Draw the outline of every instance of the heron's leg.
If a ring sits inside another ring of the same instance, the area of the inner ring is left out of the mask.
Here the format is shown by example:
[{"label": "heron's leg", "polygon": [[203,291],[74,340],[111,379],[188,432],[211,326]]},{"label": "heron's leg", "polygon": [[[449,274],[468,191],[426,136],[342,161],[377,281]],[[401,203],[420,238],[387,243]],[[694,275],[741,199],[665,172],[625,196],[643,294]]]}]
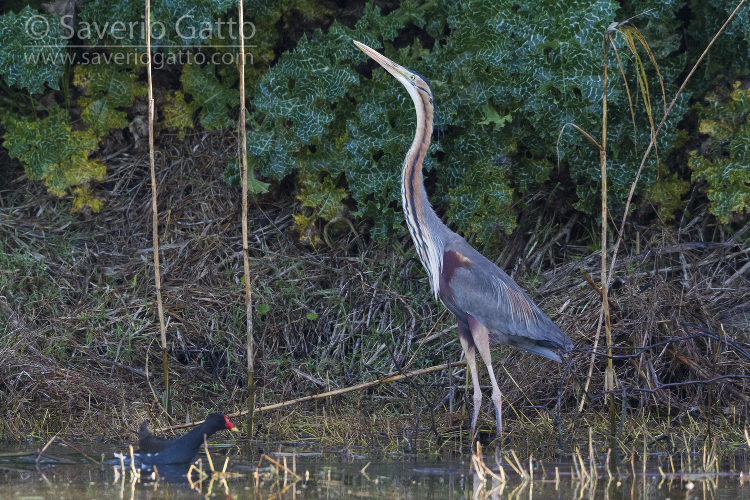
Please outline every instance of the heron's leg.
[{"label": "heron's leg", "polygon": [[476,364],[475,351],[475,346],[471,336],[471,331],[467,325],[459,321],[458,326],[459,339],[466,357],[466,362],[471,374],[474,392],[473,397],[473,414],[471,422],[470,443],[470,448],[472,447],[475,434],[478,417],[481,406],[481,401],[482,397],[481,392]]},{"label": "heron's leg", "polygon": [[492,398],[496,411],[496,425],[497,437],[502,436],[502,398],[501,392],[497,383],[491,359],[489,336],[489,332],[487,328],[473,317],[469,316],[469,325],[476,349],[487,367],[492,387]]}]

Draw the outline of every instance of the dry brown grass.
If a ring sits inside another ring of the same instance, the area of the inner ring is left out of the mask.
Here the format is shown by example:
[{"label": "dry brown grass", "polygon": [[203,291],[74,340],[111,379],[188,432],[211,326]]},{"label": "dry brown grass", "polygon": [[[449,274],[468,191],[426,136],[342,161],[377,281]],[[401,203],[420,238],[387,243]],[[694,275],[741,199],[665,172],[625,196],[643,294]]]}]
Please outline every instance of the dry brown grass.
[{"label": "dry brown grass", "polygon": [[[6,175],[0,195],[0,243],[6,257],[0,269],[0,314],[4,320],[0,353],[0,433],[9,439],[52,434],[125,438],[144,417],[168,424],[157,402],[161,382],[151,261],[150,202],[146,154],[124,153],[109,159],[109,176],[101,191],[106,209],[92,216],[68,215],[66,202],[48,197],[42,186]],[[271,309],[255,321],[257,402],[259,406],[368,381],[404,366],[413,369],[460,360],[453,320],[432,297],[407,235],[387,242],[369,242],[363,223],[356,238],[345,223],[329,232],[334,246],[312,249],[299,243],[293,227],[294,196],[284,182],[250,208],[250,263],[255,301]],[[638,433],[707,432],[707,421],[718,415],[716,431],[733,440],[747,421],[747,379],[733,377],[702,385],[689,382],[728,375],[747,376],[750,363],[731,346],[704,336],[639,351],[632,349],[701,332],[684,324],[694,324],[747,347],[750,288],[746,274],[738,273],[750,260],[746,220],[729,228],[716,225],[703,207],[692,202],[693,217],[676,228],[631,223],[610,294],[613,333],[618,353],[639,355],[615,360],[618,409],[627,401],[619,440],[625,445]],[[230,134],[195,135],[183,143],[161,144],[163,155],[157,162],[163,286],[176,421],[201,418],[213,410],[235,411],[243,408],[246,358],[238,191],[221,180],[226,159],[235,149]],[[504,396],[509,445],[556,451],[558,430],[564,434],[563,447],[588,438],[580,429],[597,426],[596,440],[606,436],[602,389],[605,357],[596,357],[589,402],[577,412],[602,301],[580,272],[596,277],[599,255],[583,245],[592,243],[580,215],[567,224],[548,221],[549,211],[533,198],[517,231],[486,251],[531,290],[538,286],[535,300],[570,335],[577,347],[564,384],[560,384],[566,367],[504,347],[494,358]],[[447,371],[321,402],[262,415],[259,436],[265,439],[321,439],[334,446],[367,445],[388,449],[439,449],[451,438],[466,442],[465,369],[456,367],[449,378]],[[480,430],[488,436],[493,420],[482,418]],[[152,388],[146,381],[146,359]],[[453,414],[447,411],[453,393]]]}]

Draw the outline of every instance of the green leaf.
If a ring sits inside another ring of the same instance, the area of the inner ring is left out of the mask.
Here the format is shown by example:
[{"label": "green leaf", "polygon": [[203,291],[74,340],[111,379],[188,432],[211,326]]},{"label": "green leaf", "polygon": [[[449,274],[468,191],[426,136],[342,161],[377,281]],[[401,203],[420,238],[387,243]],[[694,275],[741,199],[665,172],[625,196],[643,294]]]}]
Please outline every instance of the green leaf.
[{"label": "green leaf", "polygon": [[302,242],[313,245],[320,243],[321,239],[315,224],[317,220],[331,221],[343,215],[346,209],[342,202],[347,196],[345,189],[338,187],[332,176],[323,174],[310,174],[303,170],[300,177],[301,191],[297,198],[303,207],[304,213],[294,215],[295,224]]},{"label": "green leaf", "polygon": [[256,310],[259,315],[262,316],[266,314],[270,311],[270,307],[268,305],[264,304],[259,304],[256,306]]},{"label": "green leaf", "polygon": [[163,111],[164,121],[164,126],[173,128],[177,130],[179,139],[184,140],[186,135],[186,131],[193,128],[193,115],[198,106],[198,102],[194,101],[186,104],[184,92],[179,91],[169,93],[166,99],[167,103],[164,107]]},{"label": "green leaf", "polygon": [[314,320],[318,319],[319,315],[315,313],[307,313],[307,315],[306,316],[308,320]]},{"label": "green leaf", "polygon": [[138,71],[132,67],[125,67],[119,68],[114,65],[93,65],[78,65],[75,69],[74,84],[85,89],[84,96],[79,99],[78,104],[83,108],[81,117],[90,127],[92,134],[100,138],[105,136],[113,129],[124,129],[128,124],[126,111],[116,109],[131,107],[136,97],[141,97],[147,95],[147,89],[138,79]]},{"label": "green leaf", "polygon": [[[255,178],[254,174],[255,164],[255,158],[248,156],[248,193],[254,195],[267,193],[270,185]],[[238,163],[238,159],[235,157],[229,157],[227,165],[223,176],[226,183],[232,186],[239,187],[241,184],[241,174]]]},{"label": "green leaf", "polygon": [[102,204],[101,200],[96,198],[88,186],[78,186],[73,189],[74,196],[71,211],[74,212],[80,212],[88,208],[95,213],[100,211]]},{"label": "green leaf", "polygon": [[494,124],[496,128],[501,128],[507,123],[512,122],[512,115],[508,114],[500,116],[497,112],[489,101],[483,111],[484,120],[478,122],[479,125],[483,125]]},{"label": "green leaf", "polygon": [[340,216],[344,213],[345,209],[342,201],[346,198],[347,194],[345,190],[336,186],[331,176],[326,176],[320,181],[314,176],[303,175],[301,182],[302,185],[300,194],[297,198],[301,202],[302,206],[312,209],[314,215],[328,221]]},{"label": "green leaf", "polygon": [[43,92],[45,84],[54,89],[59,90],[59,82],[64,72],[67,40],[63,38],[59,18],[41,14],[27,6],[18,14],[11,12],[0,16],[0,72],[7,84],[22,89],[26,89],[33,94]]},{"label": "green leaf", "polygon": [[209,65],[202,67],[195,64],[184,65],[181,79],[185,92],[189,93],[201,107],[200,119],[202,124],[206,129],[213,130],[232,126],[234,122],[229,115],[229,110],[239,104],[239,91],[231,87],[236,77],[231,77],[222,81],[216,75],[215,66]]}]

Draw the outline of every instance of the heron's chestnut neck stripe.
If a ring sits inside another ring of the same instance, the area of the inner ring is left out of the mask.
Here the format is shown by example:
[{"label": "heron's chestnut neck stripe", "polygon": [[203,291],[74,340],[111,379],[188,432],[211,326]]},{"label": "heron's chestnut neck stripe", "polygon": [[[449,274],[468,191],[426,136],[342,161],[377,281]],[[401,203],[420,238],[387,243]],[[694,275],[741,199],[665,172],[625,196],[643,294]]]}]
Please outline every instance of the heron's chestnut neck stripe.
[{"label": "heron's chestnut neck stripe", "polygon": [[417,116],[417,128],[413,142],[406,156],[402,173],[402,184],[401,188],[402,200],[407,226],[414,241],[417,252],[428,274],[433,291],[437,299],[440,287],[439,278],[442,262],[442,250],[445,242],[432,240],[435,232],[423,229],[435,224],[434,220],[427,221],[428,216],[439,221],[432,209],[424,189],[422,170],[422,164],[429,146],[431,137],[433,116],[432,111],[432,97],[424,88],[415,84],[407,83],[405,85],[414,102]]}]

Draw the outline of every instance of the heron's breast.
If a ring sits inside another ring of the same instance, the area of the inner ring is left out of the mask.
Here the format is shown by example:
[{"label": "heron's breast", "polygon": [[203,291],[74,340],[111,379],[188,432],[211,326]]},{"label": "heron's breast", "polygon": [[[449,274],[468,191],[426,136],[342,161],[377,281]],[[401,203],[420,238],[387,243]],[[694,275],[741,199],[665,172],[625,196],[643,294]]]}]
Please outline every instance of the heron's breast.
[{"label": "heron's breast", "polygon": [[446,307],[454,313],[458,319],[466,321],[466,311],[462,310],[458,305],[455,298],[455,292],[451,283],[453,277],[456,271],[461,268],[469,269],[472,261],[459,252],[452,250],[444,251],[442,267],[440,271],[440,297]]}]

